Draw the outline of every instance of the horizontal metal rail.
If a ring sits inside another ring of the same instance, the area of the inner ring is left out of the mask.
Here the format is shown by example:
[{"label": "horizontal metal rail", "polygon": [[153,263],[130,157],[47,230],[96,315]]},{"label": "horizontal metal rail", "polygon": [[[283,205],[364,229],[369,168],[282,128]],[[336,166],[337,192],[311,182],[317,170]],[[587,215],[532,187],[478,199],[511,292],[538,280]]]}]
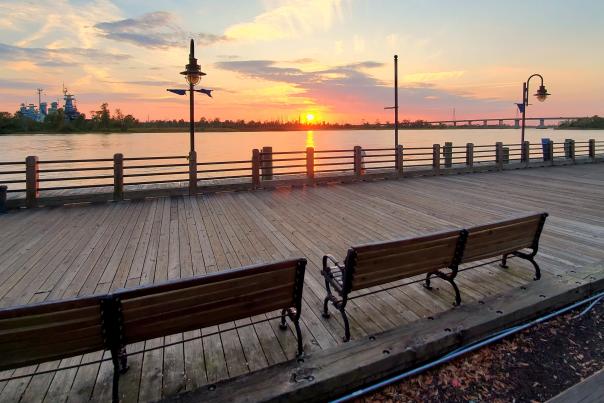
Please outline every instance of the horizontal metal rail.
[{"label": "horizontal metal rail", "polygon": [[41,178],[36,181],[39,182],[48,182],[65,181],[84,180],[105,179],[111,179],[115,176],[111,175],[99,175],[97,176],[78,177],[58,178]]},{"label": "horizontal metal rail", "polygon": [[188,156],[160,156],[156,157],[124,157],[123,160],[126,161],[133,161],[152,160],[158,160],[179,159],[188,159]]},{"label": "horizontal metal rail", "polygon": [[57,187],[41,188],[38,190],[42,191],[59,190],[80,189],[86,188],[107,187],[113,187],[113,183],[109,184],[98,184],[84,185],[62,186]]},{"label": "horizontal metal rail", "polygon": [[101,158],[97,159],[90,159],[68,160],[41,160],[37,162],[40,164],[48,164],[69,163],[79,163],[100,162],[113,162],[113,158]]},{"label": "horizontal metal rail", "polygon": [[170,164],[150,165],[140,165],[128,166],[126,165],[122,168],[127,169],[141,169],[156,168],[177,167],[187,167],[190,165],[186,163],[181,163],[183,164]]},{"label": "horizontal metal rail", "polygon": [[129,177],[138,177],[151,176],[172,175],[188,175],[190,171],[175,171],[171,172],[151,172],[145,173],[125,174],[123,176],[124,178]]},{"label": "horizontal metal rail", "polygon": [[113,170],[114,169],[113,165],[112,167],[89,167],[67,168],[63,168],[43,169],[39,169],[38,172],[41,173],[46,173],[65,172],[69,172],[90,171]]}]

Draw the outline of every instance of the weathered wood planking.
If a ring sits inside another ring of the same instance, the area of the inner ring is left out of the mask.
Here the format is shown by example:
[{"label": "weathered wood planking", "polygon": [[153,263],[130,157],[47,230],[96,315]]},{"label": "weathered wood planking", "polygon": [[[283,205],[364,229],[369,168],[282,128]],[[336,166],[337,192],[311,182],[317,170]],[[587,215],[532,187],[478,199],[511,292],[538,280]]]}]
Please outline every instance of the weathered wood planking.
[{"label": "weathered wood planking", "polygon": [[[309,259],[304,294],[302,325],[306,349],[310,352],[340,345],[343,326],[337,314],[327,321],[320,317],[320,308],[325,291],[319,271],[323,253],[343,254],[350,245],[417,235],[489,222],[532,211],[549,211],[537,258],[546,277],[580,273],[583,268],[604,260],[604,164],[546,168],[491,173],[376,181],[342,185],[329,184],[300,188],[281,188],[271,191],[217,193],[195,197],[179,196],[118,203],[13,211],[0,217],[0,307],[104,292],[122,287],[147,284],[250,264],[300,256]],[[219,326],[225,333],[130,357],[130,370],[122,377],[121,386],[126,401],[150,401],[280,363],[295,356],[295,334],[279,330],[277,320],[237,329],[248,320]],[[429,293],[419,283],[349,302],[352,340],[451,309],[452,293],[447,286],[434,279],[435,290]],[[107,362],[0,383],[0,401],[104,401],[111,394],[111,365]],[[459,274],[458,281],[464,302],[480,300],[532,281],[532,266],[514,258],[506,271],[494,264]],[[38,366],[42,370],[94,361],[102,357],[100,352]],[[168,342],[219,330],[214,326],[164,338]],[[131,352],[162,344],[164,337],[128,346]],[[3,373],[0,377],[32,373],[35,366]]]}]

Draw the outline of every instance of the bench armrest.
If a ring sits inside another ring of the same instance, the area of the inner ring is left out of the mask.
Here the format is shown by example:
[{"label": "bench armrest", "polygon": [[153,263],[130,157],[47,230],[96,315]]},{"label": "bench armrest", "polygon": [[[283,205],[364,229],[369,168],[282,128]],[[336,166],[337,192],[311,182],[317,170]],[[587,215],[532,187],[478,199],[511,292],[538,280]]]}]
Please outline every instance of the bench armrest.
[{"label": "bench armrest", "polygon": [[[324,275],[331,275],[331,271],[332,269],[337,267],[342,273],[344,270],[344,265],[338,261],[335,257],[329,254],[327,254],[323,256],[323,268],[322,272],[324,272]],[[333,266],[329,264],[329,262],[333,263]]]}]

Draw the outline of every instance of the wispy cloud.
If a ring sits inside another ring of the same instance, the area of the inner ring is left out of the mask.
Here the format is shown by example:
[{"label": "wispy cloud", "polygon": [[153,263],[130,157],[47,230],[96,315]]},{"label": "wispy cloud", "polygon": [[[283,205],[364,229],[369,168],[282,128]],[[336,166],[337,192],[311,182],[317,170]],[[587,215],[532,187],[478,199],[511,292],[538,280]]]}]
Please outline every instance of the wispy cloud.
[{"label": "wispy cloud", "polygon": [[122,42],[128,42],[140,46],[148,48],[167,48],[171,47],[182,46],[183,42],[190,37],[195,38],[201,45],[209,45],[217,42],[226,40],[225,35],[218,35],[207,33],[190,33],[182,30],[176,22],[175,16],[171,13],[163,11],[159,11],[144,14],[136,18],[131,18],[108,22],[103,22],[93,25],[104,38]]},{"label": "wispy cloud", "polygon": [[131,58],[126,54],[106,52],[102,50],[91,48],[57,48],[53,49],[16,46],[0,43],[0,60],[7,61],[29,61],[41,66],[49,67],[58,66],[73,65],[82,60],[91,61],[121,61]]},{"label": "wispy cloud", "polygon": [[298,36],[311,33],[318,30],[327,31],[337,19],[341,19],[342,13],[342,0],[289,0],[282,3],[278,6],[256,16],[252,21],[235,24],[228,28],[224,33],[228,38],[251,41],[264,40],[271,40]]},{"label": "wispy cloud", "polygon": [[[332,67],[310,72],[294,67],[280,67],[280,62],[268,60],[227,61],[216,63],[216,67],[238,73],[248,77],[276,82],[287,83],[300,90],[289,95],[293,104],[296,98],[310,99],[313,104],[326,107],[332,111],[365,111],[374,116],[384,114],[382,107],[390,103],[392,96],[392,83],[381,80],[373,76],[367,69],[382,67],[383,63],[367,61]],[[401,107],[406,109],[401,116],[406,112],[416,116],[437,109],[443,109],[451,105],[471,105],[475,108],[491,107],[498,101],[487,99],[479,99],[467,94],[450,91],[436,87],[433,83],[421,82],[399,87],[399,99]]]},{"label": "wispy cloud", "polygon": [[422,72],[418,73],[408,74],[403,77],[404,81],[415,83],[432,82],[442,80],[446,80],[459,78],[464,75],[465,71],[442,71],[440,72]]}]

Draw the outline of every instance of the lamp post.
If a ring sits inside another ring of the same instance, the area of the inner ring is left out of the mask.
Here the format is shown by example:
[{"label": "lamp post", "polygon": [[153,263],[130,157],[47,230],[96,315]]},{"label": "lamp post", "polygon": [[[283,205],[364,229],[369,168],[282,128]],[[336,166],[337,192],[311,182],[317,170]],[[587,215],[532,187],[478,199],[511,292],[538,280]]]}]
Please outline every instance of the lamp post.
[{"label": "lamp post", "polygon": [[196,92],[203,93],[211,97],[212,90],[202,89],[195,89],[195,87],[200,81],[202,76],[207,75],[201,71],[201,67],[194,56],[194,40],[191,38],[190,45],[189,63],[185,67],[185,71],[181,72],[180,74],[184,75],[189,86],[189,90],[175,89],[167,89],[167,91],[180,95],[185,95],[188,90],[190,97],[190,149],[188,159],[189,157],[189,194],[195,194],[197,189],[197,161],[195,147],[195,133],[194,94]]},{"label": "lamp post", "polygon": [[194,56],[194,40],[190,39],[190,46],[189,63],[185,67],[185,71],[181,72],[180,74],[184,75],[186,80],[189,84],[190,104],[190,152],[191,154],[195,152],[195,144],[194,140],[195,136],[194,129],[194,124],[195,120],[194,115],[194,88],[196,84],[198,84],[202,76],[207,75],[201,71],[201,66],[197,62],[197,60]]},{"label": "lamp post", "polygon": [[[549,95],[544,85],[543,77],[539,74],[532,74],[523,85],[523,101],[521,109],[522,114],[521,135],[521,143],[523,146],[525,139],[525,129],[526,107],[530,104],[528,103],[529,93],[529,85],[531,78],[535,77],[539,77],[541,82],[540,87],[534,95],[539,102],[544,102]],[[523,155],[523,161],[525,161],[528,156]]]}]

